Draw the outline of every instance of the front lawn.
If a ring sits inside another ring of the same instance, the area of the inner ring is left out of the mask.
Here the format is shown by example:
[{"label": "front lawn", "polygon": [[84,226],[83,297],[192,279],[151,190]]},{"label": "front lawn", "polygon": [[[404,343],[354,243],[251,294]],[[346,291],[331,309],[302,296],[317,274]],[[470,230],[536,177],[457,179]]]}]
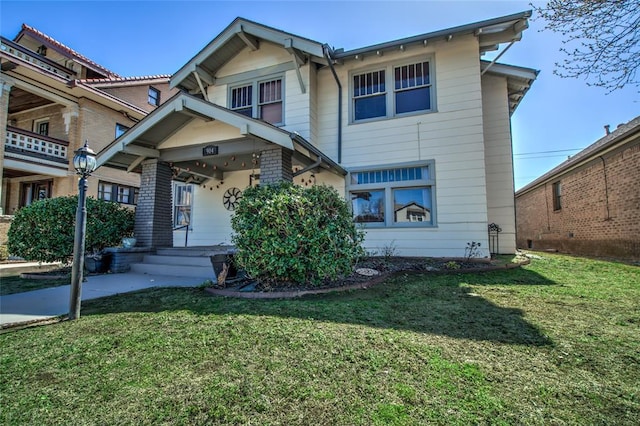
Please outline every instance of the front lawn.
[{"label": "front lawn", "polygon": [[242,300],[211,297],[203,289],[159,289],[84,302],[81,320],[0,334],[0,424],[149,424],[361,425],[490,424],[639,424],[640,416],[640,267],[547,254],[521,269],[472,274],[442,275],[399,275],[371,289],[291,300]]}]

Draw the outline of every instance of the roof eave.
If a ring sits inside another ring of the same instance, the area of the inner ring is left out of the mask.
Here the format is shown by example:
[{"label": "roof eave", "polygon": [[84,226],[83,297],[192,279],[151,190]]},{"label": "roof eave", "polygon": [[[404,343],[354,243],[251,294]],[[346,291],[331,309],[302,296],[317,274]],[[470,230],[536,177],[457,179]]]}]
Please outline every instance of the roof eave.
[{"label": "roof eave", "polygon": [[[510,41],[521,39],[521,34],[528,26],[527,20],[532,16],[532,11],[526,11],[515,14],[446,29],[414,36],[347,51],[336,51],[334,57],[336,59],[345,59],[368,53],[396,49],[402,46],[439,40],[446,40],[451,36],[453,37],[465,34],[472,34],[478,36],[483,36],[482,29],[507,23],[514,21],[512,33],[508,33],[501,37],[491,34],[492,38],[485,43],[488,46]],[[490,34],[484,34],[488,37]]]}]

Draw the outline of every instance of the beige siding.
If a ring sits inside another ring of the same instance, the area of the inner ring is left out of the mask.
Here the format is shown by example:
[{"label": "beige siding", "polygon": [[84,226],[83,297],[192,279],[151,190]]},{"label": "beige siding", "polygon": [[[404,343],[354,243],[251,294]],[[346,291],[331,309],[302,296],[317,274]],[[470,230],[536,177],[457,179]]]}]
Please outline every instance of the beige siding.
[{"label": "beige siding", "polygon": [[[291,70],[284,73],[284,123],[283,128],[289,131],[298,133],[307,140],[312,139],[310,117],[312,116],[310,91],[315,90],[315,75],[313,81],[310,73],[315,72],[308,63],[300,68],[304,89],[304,94],[299,82],[296,70]],[[252,51],[248,48],[244,49],[217,72],[215,77],[219,78],[236,76],[243,73],[292,62],[293,58],[283,47],[267,42],[261,42],[258,50]],[[229,85],[222,84],[209,87],[207,93],[211,102],[228,108],[228,95]]]},{"label": "beige siding", "polygon": [[500,253],[514,253],[516,249],[515,210],[512,153],[507,86],[506,78],[486,75],[482,78],[483,90],[483,105],[484,121],[486,178],[488,218],[489,223],[497,223],[502,229],[499,238]]},{"label": "beige siding", "polygon": [[[399,254],[431,256],[463,256],[467,242],[476,241],[487,247],[487,221],[485,159],[482,108],[482,92],[480,83],[478,46],[475,37],[463,37],[448,43],[443,42],[379,57],[367,57],[362,61],[347,61],[336,69],[343,87],[343,166],[350,167],[401,163],[422,160],[435,160],[436,182],[436,228],[367,228],[366,246],[370,251],[393,245]],[[350,71],[407,59],[431,59],[434,67],[432,76],[434,84],[436,112],[355,124],[349,123],[350,105]],[[337,159],[337,121],[336,114],[337,94],[333,77],[328,69],[322,69],[318,76],[318,86],[328,89],[318,90],[318,143],[320,150]]]}]

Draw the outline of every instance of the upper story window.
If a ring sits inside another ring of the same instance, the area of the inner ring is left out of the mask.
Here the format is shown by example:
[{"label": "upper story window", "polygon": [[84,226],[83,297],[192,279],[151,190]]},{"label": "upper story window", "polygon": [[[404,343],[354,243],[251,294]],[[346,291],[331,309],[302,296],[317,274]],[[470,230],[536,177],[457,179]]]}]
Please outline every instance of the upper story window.
[{"label": "upper story window", "polygon": [[157,106],[160,104],[160,91],[150,86],[148,90],[148,103],[152,105]]},{"label": "upper story window", "polygon": [[[352,122],[396,116],[411,113],[427,112],[432,110],[433,96],[430,65],[430,60],[398,65],[387,65],[374,70],[352,75]],[[386,90],[393,87],[392,91]]]},{"label": "upper story window", "polygon": [[240,86],[231,87],[229,95],[229,107],[233,110],[249,117],[258,118],[275,125],[280,125],[284,123],[283,114],[283,82],[282,78],[275,78],[275,79],[256,81]]},{"label": "upper story window", "polygon": [[416,164],[410,164],[380,169],[369,169],[351,172],[349,182],[349,194],[355,223],[366,223],[373,226],[409,226],[413,225],[428,226],[435,226],[435,183],[433,169],[435,162],[431,161],[426,163]]},{"label": "upper story window", "polygon": [[48,118],[44,119],[34,120],[33,127],[33,132],[41,135],[48,136],[49,134],[49,119]]},{"label": "upper story window", "polygon": [[47,47],[44,45],[42,45],[38,47],[37,52],[39,55],[46,56],[47,54]]},{"label": "upper story window", "polygon": [[116,123],[115,130],[115,137],[116,139],[123,134],[130,128],[119,123]]},{"label": "upper story window", "polygon": [[235,111],[252,118],[253,113],[252,108],[253,103],[252,100],[253,96],[252,95],[252,85],[248,85],[231,89],[231,109],[235,110]]}]

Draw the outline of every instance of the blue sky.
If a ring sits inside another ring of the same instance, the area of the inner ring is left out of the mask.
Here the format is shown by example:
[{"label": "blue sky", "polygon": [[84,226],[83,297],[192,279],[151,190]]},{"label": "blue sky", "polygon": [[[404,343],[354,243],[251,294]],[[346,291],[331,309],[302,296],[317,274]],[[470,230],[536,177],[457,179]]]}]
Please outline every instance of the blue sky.
[{"label": "blue sky", "polygon": [[[19,31],[22,23],[27,23],[122,76],[173,74],[221,31],[236,17],[240,16],[339,48],[351,49],[519,12],[532,9],[528,1],[353,1],[214,1],[69,1],[0,1],[0,33],[11,40]],[[557,165],[604,135],[604,125],[610,124],[612,129],[640,115],[640,94],[637,87],[629,87],[607,95],[605,89],[587,86],[584,80],[563,79],[553,74],[554,63],[562,60],[560,35],[540,31],[544,22],[535,20],[535,15],[522,39],[503,55],[500,62],[537,69],[540,75],[512,118],[516,190]]]}]

